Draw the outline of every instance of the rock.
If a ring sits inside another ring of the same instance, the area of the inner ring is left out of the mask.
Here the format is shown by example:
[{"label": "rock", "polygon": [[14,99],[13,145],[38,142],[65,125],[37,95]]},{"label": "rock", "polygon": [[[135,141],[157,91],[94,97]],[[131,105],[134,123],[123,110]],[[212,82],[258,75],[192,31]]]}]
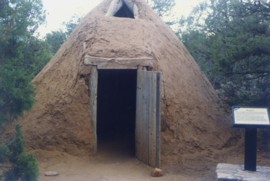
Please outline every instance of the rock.
[{"label": "rock", "polygon": [[217,180],[220,181],[265,181],[269,180],[270,176],[270,167],[258,166],[257,167],[257,171],[248,171],[244,170],[244,166],[242,165],[237,165],[220,163],[217,166],[216,172],[217,174]]},{"label": "rock", "polygon": [[46,171],[44,175],[47,176],[58,176],[60,174],[56,171],[47,171],[47,173]]},{"label": "rock", "polygon": [[151,173],[151,176],[154,177],[160,177],[164,175],[163,171],[161,170],[163,169],[155,168],[154,168]]}]

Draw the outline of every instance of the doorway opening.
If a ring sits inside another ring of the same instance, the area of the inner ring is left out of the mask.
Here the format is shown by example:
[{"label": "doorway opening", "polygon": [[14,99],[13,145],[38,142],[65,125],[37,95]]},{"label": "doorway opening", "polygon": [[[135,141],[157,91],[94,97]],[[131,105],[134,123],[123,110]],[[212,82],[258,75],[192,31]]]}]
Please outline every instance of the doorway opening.
[{"label": "doorway opening", "polygon": [[131,157],[135,156],[135,132],[136,100],[137,70],[98,70],[98,78],[97,101],[97,152],[105,152],[110,154],[125,155]]}]

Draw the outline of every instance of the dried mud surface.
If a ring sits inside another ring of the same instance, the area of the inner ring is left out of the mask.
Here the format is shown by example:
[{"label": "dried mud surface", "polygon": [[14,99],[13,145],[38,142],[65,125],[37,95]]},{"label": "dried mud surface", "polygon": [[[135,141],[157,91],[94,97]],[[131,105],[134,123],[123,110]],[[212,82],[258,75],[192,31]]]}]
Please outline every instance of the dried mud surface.
[{"label": "dried mud surface", "polygon": [[[52,152],[37,150],[36,153],[39,159],[40,165],[40,174],[39,181],[87,181],[133,181],[184,181],[216,181],[216,167],[218,163],[243,164],[243,154],[235,150],[230,150],[213,153],[212,155],[202,154],[195,154],[177,163],[172,164],[168,163],[164,166],[162,168],[164,172],[164,176],[156,178],[150,176],[152,168],[144,164],[133,157],[123,155],[118,153],[106,152],[98,153],[96,156],[84,158],[69,155],[65,153],[56,152]],[[261,166],[270,166],[270,155],[258,154],[258,159],[257,164]],[[47,171],[57,171],[60,176],[52,177],[47,177],[43,175]]]}]

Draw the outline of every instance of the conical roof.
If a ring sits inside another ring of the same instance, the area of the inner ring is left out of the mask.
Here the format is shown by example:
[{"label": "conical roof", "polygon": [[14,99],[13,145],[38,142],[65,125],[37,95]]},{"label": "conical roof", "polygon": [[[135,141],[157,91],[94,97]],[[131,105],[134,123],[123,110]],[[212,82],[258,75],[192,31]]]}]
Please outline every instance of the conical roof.
[{"label": "conical roof", "polygon": [[187,153],[193,153],[211,149],[220,149],[227,146],[232,137],[230,129],[230,122],[215,91],[190,54],[171,29],[167,27],[146,3],[142,0],[134,1],[138,10],[136,19],[106,16],[107,11],[110,6],[111,0],[105,0],[89,13],[80,23],[55,55],[41,72],[37,75],[33,81],[37,89],[36,102],[32,109],[24,115],[21,121],[27,142],[30,148],[63,151],[73,154],[87,155],[93,152],[95,146],[93,142],[94,129],[91,123],[89,109],[89,87],[87,78],[91,70],[91,66],[84,64],[84,56],[112,58],[141,58],[150,57],[154,60],[151,64],[151,70],[162,72],[162,110],[161,114],[162,122],[161,144],[162,156],[169,155],[179,155]]}]

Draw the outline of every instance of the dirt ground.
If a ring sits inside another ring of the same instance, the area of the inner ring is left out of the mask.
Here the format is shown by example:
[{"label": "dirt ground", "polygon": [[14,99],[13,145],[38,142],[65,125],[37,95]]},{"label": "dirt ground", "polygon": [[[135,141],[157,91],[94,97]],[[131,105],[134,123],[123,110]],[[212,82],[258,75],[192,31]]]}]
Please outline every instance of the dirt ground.
[{"label": "dirt ground", "polygon": [[[43,157],[39,154],[40,160],[40,181],[128,181],[143,181],[141,180],[149,181],[153,180],[158,181],[180,181],[210,180],[214,180],[213,175],[204,175],[200,178],[196,175],[172,171],[166,169],[164,170],[165,174],[163,177],[155,178],[150,176],[152,168],[146,165],[134,158],[128,156],[118,155],[113,156],[107,153],[103,153],[99,154],[92,158],[85,159],[57,152],[51,152]],[[46,176],[43,174],[47,171],[55,171],[59,172],[59,176],[51,177]]]},{"label": "dirt ground", "polygon": [[[188,180],[192,181],[199,180],[214,180],[215,176],[214,170],[209,173],[209,167],[203,166],[201,164],[202,159],[195,159],[199,162],[192,162],[186,155],[184,160],[178,165],[170,165],[169,156],[167,162],[169,163],[164,163],[166,167],[161,166],[164,171],[164,177],[155,178],[151,177],[152,168],[136,159],[133,152],[122,144],[116,141],[106,142],[99,145],[98,152],[96,155],[89,157],[72,156],[66,153],[53,151],[49,151],[37,150],[35,153],[39,160],[40,166],[40,181],[127,181],[140,181],[144,180],[149,181],[153,180],[160,181],[171,181]],[[48,171],[54,171],[59,172],[59,176],[53,177],[48,177],[43,174]],[[171,161],[175,164],[175,160]],[[191,173],[192,169],[195,172]],[[193,158],[196,155],[192,155]],[[171,158],[175,159],[175,157]]]},{"label": "dirt ground", "polygon": [[[164,176],[156,178],[151,177],[151,171],[154,169],[137,160],[135,157],[128,154],[123,150],[123,152],[116,152],[108,151],[108,149],[104,149],[94,156],[85,158],[77,156],[72,156],[66,153],[53,151],[47,151],[39,150],[35,151],[39,161],[40,171],[40,175],[39,180],[42,181],[128,181],[204,181],[212,181],[216,180],[216,175],[215,170],[218,163],[244,164],[244,153],[242,148],[203,152],[198,154],[183,155],[183,158],[179,160],[177,164],[170,165],[170,158],[164,161],[162,168],[164,172]],[[270,151],[268,147],[259,147],[257,155],[257,165],[270,167]],[[45,176],[44,173],[48,171],[56,171],[60,174],[57,176]]]},{"label": "dirt ground", "polygon": [[[96,155],[91,157],[79,156],[73,156],[63,152],[54,151],[36,150],[34,152],[37,157],[39,162],[40,172],[39,181],[212,181],[216,180],[216,175],[215,170],[218,163],[243,164],[244,162],[244,151],[242,145],[241,147],[228,149],[205,151],[196,154],[192,153],[183,155],[177,154],[179,156],[177,160],[174,160],[176,156],[167,156],[165,160],[162,160],[162,168],[164,172],[164,176],[158,178],[150,177],[152,168],[137,160],[134,155],[126,150],[122,149],[115,151],[106,147],[101,148]],[[257,165],[270,167],[270,147],[265,144],[260,143],[258,147],[257,158]],[[60,174],[57,176],[45,176],[44,174],[49,171],[55,171]],[[5,168],[5,165],[0,166],[0,171]],[[108,147],[112,148],[110,144]]]}]

